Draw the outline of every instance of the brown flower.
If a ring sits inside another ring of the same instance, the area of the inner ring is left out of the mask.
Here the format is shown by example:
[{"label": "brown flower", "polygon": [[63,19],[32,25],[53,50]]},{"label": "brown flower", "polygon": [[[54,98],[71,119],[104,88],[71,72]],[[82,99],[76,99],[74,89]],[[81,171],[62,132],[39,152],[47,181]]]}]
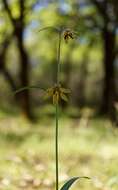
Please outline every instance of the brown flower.
[{"label": "brown flower", "polygon": [[74,39],[74,33],[69,29],[65,29],[67,30],[64,30],[63,36],[66,43],[67,43],[69,39]]},{"label": "brown flower", "polygon": [[54,85],[56,86],[47,89],[46,92],[45,98],[52,97],[53,101],[53,104],[58,104],[59,100],[62,99],[65,101],[68,101],[67,95],[66,94],[70,93],[70,90],[68,89],[62,88],[60,84],[58,85]]}]

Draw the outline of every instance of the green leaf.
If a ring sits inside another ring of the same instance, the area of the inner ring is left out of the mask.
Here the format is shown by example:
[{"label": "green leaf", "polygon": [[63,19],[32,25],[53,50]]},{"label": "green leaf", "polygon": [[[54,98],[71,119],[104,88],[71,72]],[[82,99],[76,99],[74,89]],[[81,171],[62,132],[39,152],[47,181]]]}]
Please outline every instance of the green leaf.
[{"label": "green leaf", "polygon": [[70,179],[62,186],[60,190],[68,190],[76,180],[83,178],[87,179],[91,179],[89,177],[83,176],[81,177],[74,177]]},{"label": "green leaf", "polygon": [[62,99],[67,102],[68,102],[68,99],[66,95],[62,93],[60,94],[61,98]]},{"label": "green leaf", "polygon": [[45,89],[39,86],[27,86],[20,88],[14,92],[14,94],[22,92],[22,91],[31,89],[35,88],[36,89],[37,88],[42,90],[46,90]]},{"label": "green leaf", "polygon": [[51,26],[47,26],[47,27],[42,28],[39,30],[37,31],[40,32],[46,30],[51,29],[57,32],[59,32],[59,29],[55,27]]}]

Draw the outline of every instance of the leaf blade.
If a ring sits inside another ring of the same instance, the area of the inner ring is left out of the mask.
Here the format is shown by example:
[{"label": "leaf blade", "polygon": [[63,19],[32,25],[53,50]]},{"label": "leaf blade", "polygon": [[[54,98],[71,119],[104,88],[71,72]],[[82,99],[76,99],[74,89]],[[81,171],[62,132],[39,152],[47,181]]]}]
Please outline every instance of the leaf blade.
[{"label": "leaf blade", "polygon": [[14,91],[14,95],[21,92],[25,90],[34,89],[39,88],[37,89],[45,90],[45,89],[39,86],[25,86],[18,89],[19,90]]},{"label": "leaf blade", "polygon": [[44,31],[45,30],[52,29],[54,31],[59,32],[59,29],[57,27],[51,26],[46,26],[48,27],[44,27],[37,31],[38,32]]},{"label": "leaf blade", "polygon": [[67,190],[72,186],[75,181],[82,178],[89,179],[91,178],[84,176],[80,176],[82,177],[74,177],[70,179],[62,186],[60,190]]}]

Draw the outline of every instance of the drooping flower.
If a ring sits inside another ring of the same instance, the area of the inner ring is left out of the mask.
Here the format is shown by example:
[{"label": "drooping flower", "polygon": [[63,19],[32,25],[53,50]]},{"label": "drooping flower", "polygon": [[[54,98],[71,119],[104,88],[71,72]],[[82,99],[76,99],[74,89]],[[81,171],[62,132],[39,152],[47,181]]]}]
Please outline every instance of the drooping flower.
[{"label": "drooping flower", "polygon": [[60,83],[59,85],[55,85],[54,87],[51,87],[46,90],[46,93],[45,98],[52,97],[53,100],[53,104],[56,104],[54,105],[58,104],[60,99],[63,99],[64,101],[68,101],[67,93],[68,95],[70,92],[70,90],[68,89],[64,89],[66,88],[61,87]]},{"label": "drooping flower", "polygon": [[64,30],[63,35],[65,42],[67,43],[69,39],[74,39],[74,32],[69,29],[65,29],[67,30]]}]

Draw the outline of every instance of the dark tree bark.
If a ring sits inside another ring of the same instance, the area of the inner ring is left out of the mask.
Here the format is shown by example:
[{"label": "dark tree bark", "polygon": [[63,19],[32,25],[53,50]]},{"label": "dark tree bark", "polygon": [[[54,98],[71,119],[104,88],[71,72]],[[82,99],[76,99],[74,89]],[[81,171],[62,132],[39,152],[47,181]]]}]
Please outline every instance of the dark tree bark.
[{"label": "dark tree bark", "polygon": [[110,114],[109,115],[113,118],[111,119],[115,119],[115,110],[114,106],[116,93],[115,84],[115,71],[114,67],[115,55],[115,31],[111,31],[107,28],[109,27],[107,26],[103,29],[104,49],[104,72],[105,70],[104,83],[103,95],[102,110],[101,108],[102,113]]},{"label": "dark tree bark", "polygon": [[[114,65],[116,53],[116,35],[117,23],[118,15],[114,10],[114,16],[112,16],[109,14],[108,5],[112,7],[115,7],[115,5],[116,0],[110,1],[105,0],[101,1],[95,0],[91,0],[98,10],[99,13],[103,20],[103,27],[101,30],[103,42],[104,52],[104,59],[103,63],[104,69],[104,81],[103,92],[102,105],[100,111],[105,114],[110,116],[112,118],[110,119],[116,120],[116,114],[114,106],[114,104],[116,100],[116,94],[115,75],[115,67]],[[116,2],[116,6],[117,8],[117,4]],[[117,10],[115,8],[113,9]]]},{"label": "dark tree bark", "polygon": [[[29,86],[29,76],[30,68],[28,56],[26,51],[24,47],[23,40],[23,33],[22,31],[19,35],[19,31],[16,31],[16,34],[18,42],[18,46],[20,53],[20,75],[21,87],[28,86]],[[24,113],[29,119],[33,119],[33,116],[31,111],[30,98],[30,94],[29,90],[28,90],[21,92],[20,95],[22,108]]]},{"label": "dark tree bark", "polygon": [[[25,86],[29,86],[29,79],[30,67],[29,58],[24,46],[23,36],[24,32],[25,24],[24,25],[24,20],[25,2],[24,0],[19,0],[20,11],[20,15],[18,19],[16,20],[14,28],[14,33],[16,37],[18,44],[19,51],[20,55],[20,73],[21,87]],[[30,119],[32,120],[33,118],[33,116],[30,103],[30,94],[29,90],[25,90],[27,91],[22,92],[20,98],[21,96],[21,103],[24,114]]]},{"label": "dark tree bark", "polygon": [[[19,18],[14,18],[12,15],[11,11],[9,7],[8,2],[7,0],[3,0],[3,4],[6,11],[7,12],[13,26],[14,34],[14,35],[16,38],[18,46],[20,58],[20,75],[19,73],[20,81],[20,87],[29,86],[29,75],[28,75],[30,71],[29,60],[29,58],[24,46],[23,40],[24,28],[25,28],[24,19],[25,13],[24,15],[25,9],[25,0],[19,0],[20,14]],[[23,111],[26,116],[31,120],[33,119],[33,115],[31,110],[30,99],[30,94],[29,90],[22,92],[19,97],[20,97],[20,103]]]}]

